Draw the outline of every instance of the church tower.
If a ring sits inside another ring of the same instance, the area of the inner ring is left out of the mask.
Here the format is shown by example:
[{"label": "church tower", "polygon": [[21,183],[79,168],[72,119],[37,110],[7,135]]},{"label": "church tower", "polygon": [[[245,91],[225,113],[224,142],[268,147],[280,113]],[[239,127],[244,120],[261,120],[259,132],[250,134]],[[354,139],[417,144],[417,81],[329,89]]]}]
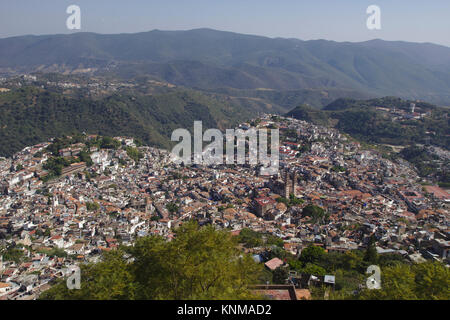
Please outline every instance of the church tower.
[{"label": "church tower", "polygon": [[292,190],[291,183],[290,174],[288,170],[285,170],[284,184],[284,197],[288,199],[289,199],[291,188]]},{"label": "church tower", "polygon": [[292,188],[291,195],[292,193],[295,197],[296,196],[297,180],[297,171],[294,171],[292,183]]},{"label": "church tower", "polygon": [[287,170],[286,169],[284,176],[284,197],[288,199],[289,199],[290,195],[293,194],[296,196],[297,180],[297,173],[295,170],[293,174],[292,174]]}]

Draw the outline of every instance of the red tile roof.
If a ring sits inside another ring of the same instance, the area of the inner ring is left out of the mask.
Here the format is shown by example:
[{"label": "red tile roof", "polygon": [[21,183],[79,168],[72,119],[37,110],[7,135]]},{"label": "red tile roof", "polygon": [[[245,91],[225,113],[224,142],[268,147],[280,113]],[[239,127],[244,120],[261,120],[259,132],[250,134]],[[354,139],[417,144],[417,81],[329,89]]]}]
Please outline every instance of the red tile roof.
[{"label": "red tile roof", "polygon": [[265,263],[265,266],[271,270],[275,270],[276,269],[284,264],[284,262],[278,258],[274,258]]}]

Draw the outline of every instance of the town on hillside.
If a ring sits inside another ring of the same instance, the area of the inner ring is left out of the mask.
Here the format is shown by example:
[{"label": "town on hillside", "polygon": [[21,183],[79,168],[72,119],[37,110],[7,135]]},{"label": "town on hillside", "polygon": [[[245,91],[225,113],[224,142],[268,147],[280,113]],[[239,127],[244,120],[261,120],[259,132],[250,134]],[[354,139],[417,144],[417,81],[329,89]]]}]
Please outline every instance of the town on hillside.
[{"label": "town on hillside", "polygon": [[[279,239],[278,245],[295,257],[312,245],[323,248],[327,252],[344,252],[366,249],[374,238],[378,255],[395,254],[414,263],[432,260],[450,263],[449,218],[450,195],[445,189],[432,184],[422,185],[414,167],[402,159],[387,159],[380,152],[362,147],[358,142],[334,129],[319,126],[300,120],[266,114],[238,126],[242,129],[278,128],[280,132],[280,166],[277,175],[263,176],[257,165],[199,165],[185,166],[174,163],[169,151],[145,146],[135,139],[127,137],[111,138],[88,134],[53,139],[24,149],[10,158],[0,158],[0,284],[0,299],[24,300],[37,298],[59,279],[66,277],[72,266],[100,261],[103,252],[114,250],[120,246],[131,246],[137,238],[157,234],[170,241],[174,236],[173,229],[185,222],[195,220],[200,225],[211,224],[220,229],[229,229],[235,237],[249,230]],[[295,286],[294,297],[310,298],[309,288],[318,280],[333,287],[336,275],[309,274],[306,280],[291,269],[283,284]],[[266,254],[270,247],[242,245],[242,249],[272,272],[287,265],[285,260]],[[288,299],[293,295],[283,295],[277,286],[266,288],[273,298]]]}]

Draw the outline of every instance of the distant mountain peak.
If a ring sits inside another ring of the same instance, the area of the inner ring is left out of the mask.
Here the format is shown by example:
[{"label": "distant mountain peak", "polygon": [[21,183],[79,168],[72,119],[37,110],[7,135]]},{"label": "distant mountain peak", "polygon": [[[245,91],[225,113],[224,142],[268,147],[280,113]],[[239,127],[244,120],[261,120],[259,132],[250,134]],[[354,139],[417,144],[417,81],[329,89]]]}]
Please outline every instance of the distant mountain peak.
[{"label": "distant mountain peak", "polygon": [[314,88],[354,90],[374,96],[394,95],[411,99],[420,99],[440,104],[450,105],[450,48],[437,45],[375,39],[363,42],[338,42],[326,40],[314,40],[304,41],[296,39],[271,38],[203,28],[184,31],[170,31],[154,30],[140,33],[114,34],[77,33],[64,35],[29,36],[0,39],[0,75],[27,73],[38,71],[67,73],[81,69],[91,69],[101,73],[107,72],[119,77],[127,78],[143,75],[149,75],[159,80],[183,86],[205,89],[224,88],[247,89],[266,88],[278,90],[297,90]]}]

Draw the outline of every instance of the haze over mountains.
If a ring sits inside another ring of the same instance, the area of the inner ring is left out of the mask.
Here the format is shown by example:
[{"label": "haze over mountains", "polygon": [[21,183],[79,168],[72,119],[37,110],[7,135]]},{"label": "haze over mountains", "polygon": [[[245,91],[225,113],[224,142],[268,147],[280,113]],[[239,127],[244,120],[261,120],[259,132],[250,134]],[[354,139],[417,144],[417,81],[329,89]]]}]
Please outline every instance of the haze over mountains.
[{"label": "haze over mountains", "polygon": [[90,33],[79,33],[68,35],[26,36],[0,39],[0,74],[10,74],[36,72],[92,72],[102,75],[118,76],[125,79],[144,75],[181,86],[206,90],[252,90],[264,88],[280,91],[295,90],[322,90],[330,92],[342,91],[346,96],[359,98],[391,95],[409,99],[419,99],[442,105],[450,105],[450,48],[438,45],[376,40],[358,43],[341,43],[323,40],[305,41],[294,39],[270,38],[204,29],[186,31],[154,31],[132,34],[103,35]]}]

